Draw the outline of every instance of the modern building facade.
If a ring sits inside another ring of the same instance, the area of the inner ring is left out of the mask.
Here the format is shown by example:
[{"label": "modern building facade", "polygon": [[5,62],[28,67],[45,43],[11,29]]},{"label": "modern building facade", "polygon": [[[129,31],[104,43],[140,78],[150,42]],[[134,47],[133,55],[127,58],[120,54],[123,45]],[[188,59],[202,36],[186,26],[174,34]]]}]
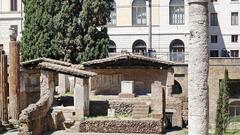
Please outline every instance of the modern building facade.
[{"label": "modern building facade", "polygon": [[[150,51],[151,55],[173,61],[183,63],[187,63],[189,50],[189,39],[190,35],[189,26],[189,8],[187,0],[115,0],[114,6],[115,8],[111,16],[112,20],[108,27],[111,40],[109,51],[119,53],[125,51],[132,53],[140,53],[148,56]],[[240,0],[212,0],[209,4],[209,51],[210,57],[239,57],[240,43],[239,39],[240,33],[239,15],[240,11]]]},{"label": "modern building facade", "polygon": [[19,41],[21,37],[21,33],[23,25],[22,8],[22,4],[21,0],[0,0],[0,47],[3,48],[8,54],[9,47],[8,42],[9,44],[9,28],[13,28],[17,30],[18,34],[18,39]]}]

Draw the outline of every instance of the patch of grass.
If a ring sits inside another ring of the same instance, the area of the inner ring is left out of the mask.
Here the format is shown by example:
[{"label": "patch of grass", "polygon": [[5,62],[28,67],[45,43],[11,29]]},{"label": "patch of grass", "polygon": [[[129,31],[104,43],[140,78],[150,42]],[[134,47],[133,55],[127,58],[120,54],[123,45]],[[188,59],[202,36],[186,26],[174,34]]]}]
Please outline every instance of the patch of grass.
[{"label": "patch of grass", "polygon": [[[231,129],[227,129],[225,133],[222,135],[240,135],[240,129],[235,129],[237,130]],[[211,135],[215,135],[215,129],[210,129],[210,131]]]},{"label": "patch of grass", "polygon": [[74,91],[70,91],[68,92],[64,93],[66,94],[62,94],[59,96],[69,96],[73,97],[74,95]]},{"label": "patch of grass", "polygon": [[148,116],[148,118],[153,118],[153,114],[151,113],[149,113]]},{"label": "patch of grass", "polygon": [[233,122],[240,122],[240,116],[236,116],[238,117],[230,117],[230,123]]}]

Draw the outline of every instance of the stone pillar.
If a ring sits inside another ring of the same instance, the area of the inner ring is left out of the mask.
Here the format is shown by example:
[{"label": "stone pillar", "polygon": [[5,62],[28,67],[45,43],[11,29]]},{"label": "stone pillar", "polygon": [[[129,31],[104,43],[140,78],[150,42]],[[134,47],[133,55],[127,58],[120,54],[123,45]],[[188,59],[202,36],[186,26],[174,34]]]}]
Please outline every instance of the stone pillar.
[{"label": "stone pillar", "polygon": [[[161,82],[157,81],[155,81],[151,86],[151,92],[152,106],[153,114],[153,118],[158,119],[160,119],[162,123],[162,125],[164,124],[165,110],[165,93],[163,87],[162,89],[162,85]],[[164,131],[164,126],[162,126],[162,130]]]},{"label": "stone pillar", "polygon": [[172,87],[174,84],[174,72],[173,68],[169,68],[167,71],[167,78],[166,91],[166,95],[169,97],[173,96],[172,95]]},{"label": "stone pillar", "polygon": [[74,105],[76,113],[76,120],[79,120],[85,116],[89,115],[89,88],[88,84],[89,86],[89,82],[88,79],[90,78],[76,78],[76,83],[74,91]]},{"label": "stone pillar", "polygon": [[133,94],[134,90],[134,81],[121,81],[121,93],[119,95],[120,98],[134,98],[135,96],[134,92]]},{"label": "stone pillar", "polygon": [[48,103],[48,107],[52,106],[53,101],[54,97],[54,74],[53,72],[41,70],[40,83],[40,100],[43,97],[49,97]]},{"label": "stone pillar", "polygon": [[[148,53],[152,53],[152,0],[148,0],[147,2],[148,6],[148,18],[149,32],[148,34],[149,38],[149,50],[150,52]],[[150,55],[151,57],[151,54]]]},{"label": "stone pillar", "polygon": [[59,72],[58,77],[59,81],[58,82],[58,88],[57,92],[60,94],[65,94],[65,93],[70,91],[70,84],[68,76],[69,75],[61,74]]},{"label": "stone pillar", "polygon": [[74,91],[75,83],[76,78],[75,80],[76,77],[75,76],[71,76],[67,77],[69,78],[70,92]]},{"label": "stone pillar", "polygon": [[20,103],[20,95],[19,97],[20,91],[20,66],[19,45],[16,41],[16,30],[12,30],[12,34],[10,35],[9,52],[9,77],[8,82],[9,80],[9,106],[10,112],[9,114],[11,119],[14,120],[18,120],[20,111],[19,109]]},{"label": "stone pillar", "polygon": [[7,99],[8,95],[8,86],[7,81],[8,83],[7,76],[8,76],[7,73],[7,56],[5,55],[3,50],[0,50],[0,119],[2,122],[4,124],[8,122],[8,103]]},{"label": "stone pillar", "polygon": [[189,0],[189,14],[190,36],[189,51],[188,76],[188,107],[189,111],[188,118],[188,135],[208,135],[209,125],[209,106],[208,85],[208,72],[209,68],[208,51],[208,42],[209,32],[208,28],[209,22],[208,13],[209,15],[208,8],[208,4],[209,0]]}]

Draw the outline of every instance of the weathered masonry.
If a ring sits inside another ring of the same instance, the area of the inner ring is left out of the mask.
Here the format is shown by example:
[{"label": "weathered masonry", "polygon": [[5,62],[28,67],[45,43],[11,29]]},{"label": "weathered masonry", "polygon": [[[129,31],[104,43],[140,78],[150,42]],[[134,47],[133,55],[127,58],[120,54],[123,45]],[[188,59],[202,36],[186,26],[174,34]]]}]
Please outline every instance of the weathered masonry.
[{"label": "weathered masonry", "polygon": [[[164,111],[167,115],[170,127],[183,127],[183,117],[185,120],[188,118],[183,116],[183,112],[185,116],[186,116],[188,112],[183,111],[184,105],[184,98],[181,96],[175,96],[173,92],[173,88],[175,87],[174,72],[173,67],[175,64],[171,62],[159,59],[147,57],[139,55],[127,54],[119,55],[103,59],[90,61],[83,63],[83,69],[89,71],[97,73],[97,76],[91,77],[91,84],[90,91],[92,95],[103,95],[107,98],[109,96],[117,96],[119,97],[113,100],[108,100],[110,104],[117,101],[122,102],[124,99],[121,98],[127,98],[128,103],[124,104],[134,104],[131,102],[142,102],[154,110],[154,104],[151,98],[156,97],[160,92],[154,92],[154,88],[157,86],[159,89],[163,88],[165,92],[166,99],[161,101],[165,101],[166,106]],[[137,115],[144,112],[138,112],[141,110],[136,111],[133,109],[132,113],[133,117],[138,117],[144,118],[143,114]],[[160,105],[161,103],[160,99],[155,98],[156,102]],[[133,108],[138,108],[139,105],[135,104]],[[162,83],[157,85],[156,86],[156,81]],[[141,100],[141,97],[145,97],[145,98]],[[126,85],[122,84],[126,82]]]},{"label": "weathered masonry", "polygon": [[[89,114],[89,94],[88,89],[89,85],[88,82],[89,77],[94,76],[96,73],[81,70],[73,67],[73,64],[68,63],[49,59],[44,58],[38,59],[25,62],[21,64],[22,70],[22,77],[21,79],[22,83],[21,85],[23,94],[29,92],[34,85],[40,84],[40,98],[35,104],[30,104],[27,108],[23,109],[20,115],[20,133],[24,134],[30,134],[37,135],[42,133],[48,130],[56,130],[58,122],[57,123],[58,118],[55,116],[58,114],[48,115],[51,111],[54,99],[55,83],[56,77],[58,73],[75,76],[77,81],[75,86],[74,93],[74,105],[73,110],[74,114],[74,121],[80,121],[80,119]],[[34,78],[28,74],[33,74],[32,71],[35,71],[39,78],[35,74]],[[25,95],[26,99],[31,98],[27,95]]]}]

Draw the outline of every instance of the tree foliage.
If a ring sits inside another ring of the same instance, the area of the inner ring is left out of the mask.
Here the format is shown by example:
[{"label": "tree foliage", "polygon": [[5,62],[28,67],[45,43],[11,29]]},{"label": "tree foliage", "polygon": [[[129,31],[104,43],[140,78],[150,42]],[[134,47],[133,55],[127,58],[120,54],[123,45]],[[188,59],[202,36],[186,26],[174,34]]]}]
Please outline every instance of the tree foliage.
[{"label": "tree foliage", "polygon": [[219,96],[217,102],[217,106],[216,123],[216,135],[223,135],[223,134],[226,130],[227,126],[229,122],[229,102],[229,90],[230,92],[229,81],[228,70],[225,70],[224,79],[221,80],[219,84]]},{"label": "tree foliage", "polygon": [[110,19],[110,15],[112,8],[112,4],[113,0],[23,0],[24,6],[24,29],[22,38],[21,53],[21,57],[22,61],[28,60],[41,57],[46,57],[50,58],[63,60],[68,62],[77,63],[84,61],[107,57],[106,56],[108,55],[107,46],[109,43],[109,38],[107,33],[107,29],[105,26]]}]

